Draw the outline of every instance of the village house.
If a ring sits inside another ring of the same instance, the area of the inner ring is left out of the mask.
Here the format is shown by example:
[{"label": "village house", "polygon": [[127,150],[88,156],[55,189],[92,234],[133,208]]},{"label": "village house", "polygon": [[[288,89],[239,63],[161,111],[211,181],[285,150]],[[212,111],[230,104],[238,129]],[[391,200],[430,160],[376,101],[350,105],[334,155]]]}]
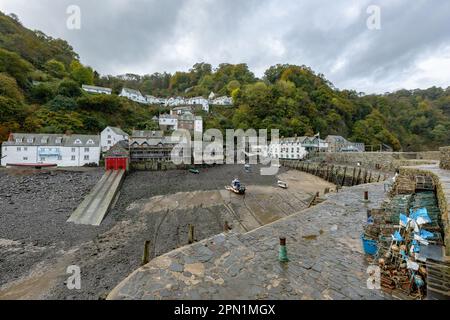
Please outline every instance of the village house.
[{"label": "village house", "polygon": [[164,114],[159,116],[159,126],[161,130],[166,131],[178,130],[178,115]]},{"label": "village house", "polygon": [[2,143],[2,155],[1,166],[16,165],[51,164],[63,167],[78,166],[83,166],[89,164],[99,164],[100,156],[100,137],[97,135],[77,135],[57,134],[11,133],[8,140]]},{"label": "village house", "polygon": [[364,152],[365,150],[365,144],[363,143],[351,142],[344,138],[344,137],[337,135],[328,135],[326,139],[325,140],[328,144],[328,152]]},{"label": "village house", "polygon": [[164,105],[166,101],[165,100],[165,99],[152,96],[153,95],[147,95],[145,96],[147,104],[156,105]]},{"label": "village house", "polygon": [[130,154],[130,158],[132,162],[153,161],[171,161],[171,153],[173,149],[178,143],[182,142],[181,138],[177,139],[170,136],[164,136],[163,131],[133,131],[132,135],[129,142]]},{"label": "village house", "polygon": [[233,101],[231,97],[223,96],[221,97],[219,97],[212,100],[211,103],[213,105],[227,106],[231,106],[233,105]]},{"label": "village house", "polygon": [[285,159],[293,159],[300,160],[304,158],[308,153],[303,145],[304,139],[299,138],[295,137],[296,138],[284,138],[280,139],[279,143],[272,143],[270,144],[268,153],[270,157],[274,158]]},{"label": "village house", "polygon": [[171,97],[165,100],[165,106],[167,106],[172,107],[181,105],[186,104],[186,99],[182,97]]},{"label": "village house", "polygon": [[197,96],[199,97],[194,97],[187,100],[187,104],[190,105],[201,105],[203,111],[209,112],[209,101],[201,96]]},{"label": "village house", "polygon": [[328,149],[328,145],[325,140],[320,139],[318,136],[310,137],[304,136],[299,137],[295,137],[281,138],[279,143],[270,143],[268,154],[273,158],[288,159],[293,159],[300,160],[304,158],[308,153],[315,152],[324,152]]},{"label": "village house", "polygon": [[132,89],[127,88],[123,88],[119,96],[124,97],[135,102],[142,103],[147,103],[147,102],[146,98],[142,95],[140,91]]},{"label": "village house", "polygon": [[100,139],[101,150],[102,152],[106,152],[107,151],[117,143],[121,141],[128,141],[129,139],[129,135],[121,129],[120,128],[108,126],[101,132]]},{"label": "village house", "polygon": [[112,89],[108,88],[101,87],[89,85],[82,85],[82,90],[86,91],[85,92],[97,94],[102,94],[111,95],[112,93]]}]

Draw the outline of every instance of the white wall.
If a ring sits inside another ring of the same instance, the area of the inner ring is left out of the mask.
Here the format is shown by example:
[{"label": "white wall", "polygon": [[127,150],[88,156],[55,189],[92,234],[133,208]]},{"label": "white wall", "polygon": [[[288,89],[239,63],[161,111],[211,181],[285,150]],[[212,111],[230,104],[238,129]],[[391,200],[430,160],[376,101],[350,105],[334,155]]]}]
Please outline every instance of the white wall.
[{"label": "white wall", "polygon": [[[100,156],[100,147],[96,146],[84,147],[86,146],[74,147],[50,146],[2,146],[2,156],[6,156],[1,161],[1,165],[5,166],[8,164],[32,164],[39,163],[56,164],[61,167],[80,166],[91,163],[99,164]],[[61,158],[54,156],[48,156],[43,159],[39,156],[39,151],[43,148],[48,149],[50,148],[58,150]],[[88,155],[88,159],[84,158]],[[85,150],[86,147],[90,150]]]},{"label": "white wall", "polygon": [[106,127],[101,133],[100,138],[101,151],[104,152],[108,151],[110,148],[120,141],[128,140],[130,138],[127,136],[119,135],[114,132],[110,127]]}]

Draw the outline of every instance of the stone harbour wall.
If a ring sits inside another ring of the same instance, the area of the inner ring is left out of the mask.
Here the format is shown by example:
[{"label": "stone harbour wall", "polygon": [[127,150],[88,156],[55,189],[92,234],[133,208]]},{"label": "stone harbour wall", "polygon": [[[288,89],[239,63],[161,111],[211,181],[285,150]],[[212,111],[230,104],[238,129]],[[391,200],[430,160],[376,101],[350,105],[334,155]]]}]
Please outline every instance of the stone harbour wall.
[{"label": "stone harbour wall", "polygon": [[443,169],[450,170],[450,146],[448,147],[444,147],[440,148],[440,167]]},{"label": "stone harbour wall", "polygon": [[418,175],[423,175],[431,177],[436,188],[436,195],[438,200],[438,204],[441,212],[441,219],[443,224],[444,230],[444,236],[445,252],[446,256],[450,257],[450,223],[449,210],[450,205],[449,201],[448,190],[441,179],[439,175],[435,170],[431,169],[425,169],[410,167],[404,167],[399,170],[402,175],[407,175],[411,177],[414,177]]},{"label": "stone harbour wall", "polygon": [[348,152],[330,153],[326,152],[312,157],[313,161],[324,161],[328,163],[343,164],[341,165],[356,166],[359,162],[363,168],[386,171],[394,171],[402,166],[409,165],[413,165],[432,164],[439,159],[439,152],[421,152],[413,153],[391,152]]}]

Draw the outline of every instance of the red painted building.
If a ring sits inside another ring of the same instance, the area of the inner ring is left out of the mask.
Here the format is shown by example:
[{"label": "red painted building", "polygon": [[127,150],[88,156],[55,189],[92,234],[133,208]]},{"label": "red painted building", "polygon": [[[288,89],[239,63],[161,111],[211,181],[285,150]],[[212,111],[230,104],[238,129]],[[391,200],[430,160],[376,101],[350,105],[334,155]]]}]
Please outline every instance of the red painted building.
[{"label": "red painted building", "polygon": [[121,141],[112,147],[106,152],[105,157],[105,170],[127,170],[128,172],[129,166],[129,160],[130,162],[129,154],[128,145],[125,141]]}]

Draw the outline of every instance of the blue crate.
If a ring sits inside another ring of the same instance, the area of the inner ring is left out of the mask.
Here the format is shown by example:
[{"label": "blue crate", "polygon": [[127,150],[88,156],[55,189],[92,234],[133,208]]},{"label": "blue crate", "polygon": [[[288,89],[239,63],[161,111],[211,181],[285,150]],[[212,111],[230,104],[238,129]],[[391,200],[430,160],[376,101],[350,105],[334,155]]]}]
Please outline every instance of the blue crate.
[{"label": "blue crate", "polygon": [[372,255],[376,255],[376,254],[378,250],[378,246],[377,241],[368,239],[367,240],[363,234],[361,237],[361,238],[363,246],[363,251],[364,249],[365,254]]}]

